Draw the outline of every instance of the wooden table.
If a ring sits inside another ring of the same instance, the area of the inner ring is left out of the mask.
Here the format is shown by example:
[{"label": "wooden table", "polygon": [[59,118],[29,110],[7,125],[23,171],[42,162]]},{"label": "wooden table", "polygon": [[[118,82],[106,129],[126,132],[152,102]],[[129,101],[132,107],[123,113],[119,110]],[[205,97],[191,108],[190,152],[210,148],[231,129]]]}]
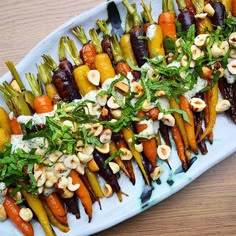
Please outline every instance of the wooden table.
[{"label": "wooden table", "polygon": [[[172,236],[181,235],[236,235],[236,173],[235,169],[236,163],[236,154],[211,169],[183,190],[145,212],[97,235],[174,235]],[[8,71],[3,61],[12,60],[17,63],[42,39],[53,30],[69,19],[99,4],[102,0],[97,1],[93,0],[58,0],[60,1],[52,0],[33,0],[29,1],[19,0],[10,0],[6,1],[1,1],[0,14],[0,76]]]}]

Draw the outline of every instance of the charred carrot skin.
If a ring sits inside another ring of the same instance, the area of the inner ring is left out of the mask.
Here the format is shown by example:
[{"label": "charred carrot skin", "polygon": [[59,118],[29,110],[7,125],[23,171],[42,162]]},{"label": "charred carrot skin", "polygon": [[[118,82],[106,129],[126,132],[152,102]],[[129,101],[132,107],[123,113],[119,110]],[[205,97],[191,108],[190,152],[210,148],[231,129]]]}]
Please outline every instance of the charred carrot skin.
[{"label": "charred carrot skin", "polygon": [[20,209],[19,205],[15,204],[16,201],[11,197],[7,195],[6,197],[5,195],[5,200],[3,204],[4,207],[8,216],[12,221],[25,236],[32,236],[34,235],[34,231],[32,226],[30,222],[27,222],[22,219],[19,214],[20,210]]}]

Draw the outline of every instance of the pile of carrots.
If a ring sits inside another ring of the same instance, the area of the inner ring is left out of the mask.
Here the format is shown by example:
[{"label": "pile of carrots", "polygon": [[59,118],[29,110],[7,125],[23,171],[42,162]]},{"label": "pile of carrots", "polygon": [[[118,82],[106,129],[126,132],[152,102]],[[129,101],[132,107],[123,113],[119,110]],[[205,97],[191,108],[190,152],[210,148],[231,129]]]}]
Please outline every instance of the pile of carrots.
[{"label": "pile of carrots", "polygon": [[[226,29],[225,21],[226,17],[236,17],[236,0],[214,1],[176,0],[180,13],[176,14],[172,0],[163,0],[163,11],[157,18],[153,18],[150,5],[141,0],[143,11],[142,15],[137,12],[136,5],[123,0],[122,3],[127,11],[125,34],[120,37],[111,34],[105,20],[97,20],[96,23],[103,35],[102,43],[95,28],[89,30],[90,39],[89,40],[82,26],[74,27],[72,32],[82,45],[79,52],[74,41],[66,35],[60,39],[58,52],[59,64],[49,55],[42,55],[43,62],[37,66],[38,73],[37,77],[30,73],[25,74],[31,90],[27,90],[22,81],[19,74],[11,61],[6,62],[13,78],[12,83],[3,82],[0,86],[0,90],[9,109],[9,114],[0,106],[0,150],[6,150],[5,144],[11,141],[11,135],[20,135],[24,133],[21,125],[16,118],[22,115],[30,116],[35,113],[40,114],[49,113],[54,110],[54,105],[68,103],[86,96],[90,92],[97,91],[110,79],[120,74],[124,76],[132,75],[135,82],[142,81],[142,70],[136,69],[143,66],[149,60],[161,57],[164,65],[169,64],[174,55],[175,46],[179,35],[176,24],[176,20],[182,30],[186,32],[195,24],[197,34],[208,33],[220,28]],[[72,184],[80,187],[74,191],[75,195],[65,198],[58,189],[46,196],[41,193],[37,196],[23,189],[19,190],[40,223],[46,235],[55,235],[51,223],[64,233],[69,231],[67,212],[74,214],[76,218],[81,218],[77,201],[81,201],[90,222],[92,218],[93,210],[92,206],[95,201],[100,205],[100,199],[108,194],[103,191],[98,180],[98,175],[101,176],[121,202],[123,193],[118,182],[120,172],[114,173],[107,163],[109,158],[115,155],[112,159],[131,182],[134,186],[136,179],[131,159],[123,159],[118,156],[124,154],[122,150],[128,150],[138,165],[147,186],[160,176],[152,177],[161,169],[158,165],[158,146],[164,144],[171,148],[171,135],[175,144],[182,167],[185,172],[190,168],[191,153],[198,154],[199,150],[204,156],[208,152],[206,140],[213,144],[213,131],[216,120],[216,110],[219,90],[225,99],[229,100],[231,104],[229,114],[233,122],[236,123],[236,83],[230,84],[220,78],[214,83],[212,79],[215,72],[211,66],[205,66],[201,71],[201,77],[207,80],[209,89],[194,96],[205,101],[206,106],[204,110],[200,112],[193,111],[187,98],[183,95],[178,96],[178,101],[173,98],[168,98],[173,117],[175,121],[173,125],[169,126],[161,122],[158,135],[150,138],[142,137],[137,139],[142,146],[142,150],[138,152],[134,142],[136,134],[140,134],[148,128],[148,124],[139,122],[146,119],[156,122],[162,113],[158,106],[136,111],[132,124],[122,126],[117,132],[113,132],[109,144],[109,157],[96,150],[92,152],[93,158],[86,163],[85,173],[82,174],[75,170],[71,170],[68,176],[72,179]],[[16,204],[13,193],[15,186],[9,186],[4,198],[3,206],[7,215],[24,235],[30,236],[34,234],[32,225],[20,216],[21,205]],[[115,118],[114,111],[104,104],[98,122],[110,121]],[[113,85],[124,95],[128,94],[130,89],[127,84],[120,81]],[[207,4],[213,9],[214,14],[201,17]],[[135,95],[138,100],[142,98],[143,86]],[[187,120],[176,110],[181,110],[188,118]],[[169,165],[168,158],[163,160]],[[97,82],[97,72],[100,76]],[[68,59],[68,54],[73,62]]]}]

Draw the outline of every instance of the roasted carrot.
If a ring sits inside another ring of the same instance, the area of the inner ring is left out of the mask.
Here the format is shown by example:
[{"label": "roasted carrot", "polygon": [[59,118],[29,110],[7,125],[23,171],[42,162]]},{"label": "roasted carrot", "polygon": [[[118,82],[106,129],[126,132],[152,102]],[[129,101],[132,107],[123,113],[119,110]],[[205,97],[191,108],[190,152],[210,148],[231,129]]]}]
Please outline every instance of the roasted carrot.
[{"label": "roasted carrot", "polygon": [[34,235],[34,231],[32,226],[30,222],[27,222],[22,219],[19,214],[20,210],[20,206],[14,203],[17,202],[11,197],[7,195],[6,197],[5,195],[5,200],[3,204],[3,205],[8,216],[21,232],[26,236],[32,236]]},{"label": "roasted carrot", "polygon": [[9,119],[9,124],[11,128],[12,134],[13,134],[17,135],[22,134],[22,129],[20,123],[18,122],[16,117],[11,117],[13,118]]},{"label": "roasted carrot", "polygon": [[99,28],[103,34],[103,38],[101,42],[101,45],[103,52],[107,53],[107,54],[109,57],[113,66],[114,66],[114,59],[111,46],[111,42],[109,29],[107,25],[106,20],[97,20],[96,23]]},{"label": "roasted carrot", "polygon": [[79,56],[79,54],[74,42],[74,41],[67,37],[65,46],[68,52],[73,60],[75,64],[75,66],[73,70],[73,76],[78,88],[81,95],[84,96],[91,91],[93,91],[97,89],[97,87],[88,80],[88,74],[90,70],[90,69],[88,65],[83,65]]},{"label": "roasted carrot", "polygon": [[[163,45],[163,34],[162,29],[154,20],[151,14],[151,7],[149,7],[144,3],[146,2],[142,1],[142,6],[148,18],[148,25],[147,29],[146,34],[149,38],[149,39],[147,42],[147,44],[149,55],[152,58],[156,56],[155,54],[157,54],[163,56],[165,55],[165,53]],[[152,35],[150,38],[149,35]]]},{"label": "roasted carrot", "polygon": [[21,192],[25,199],[27,203],[33,211],[37,217],[45,233],[45,235],[50,236],[55,236],[55,234],[51,226],[46,212],[40,199],[36,196],[32,194],[27,192],[26,190],[22,189]]},{"label": "roasted carrot", "polygon": [[160,122],[160,126],[159,130],[161,135],[164,140],[166,145],[168,145],[171,149],[171,144],[169,136],[169,130],[168,126],[167,126],[162,122]]},{"label": "roasted carrot", "polygon": [[75,186],[75,184],[79,184],[81,186],[76,190],[76,194],[80,199],[87,215],[88,215],[89,221],[90,222],[92,218],[92,201],[89,192],[79,176],[79,175],[75,170],[71,170],[70,174],[68,176],[72,178],[72,182]]},{"label": "roasted carrot", "polygon": [[222,4],[224,5],[226,10],[227,16],[230,16],[232,13],[232,0],[221,0]]},{"label": "roasted carrot", "polygon": [[57,220],[62,224],[67,226],[68,225],[67,214],[63,205],[56,193],[54,192],[45,197],[45,201],[47,204],[47,205]]},{"label": "roasted carrot", "polygon": [[107,53],[104,53],[102,49],[98,35],[95,29],[92,29],[89,31],[91,39],[95,47],[98,54],[96,55],[95,60],[95,65],[97,69],[100,73],[101,79],[101,83],[102,85],[105,81],[106,80],[110,78],[114,78],[116,74],[111,61]]},{"label": "roasted carrot", "polygon": [[185,0],[186,5],[189,10],[195,15],[196,14],[196,10],[194,5],[191,0]]},{"label": "roasted carrot", "polygon": [[185,111],[188,116],[189,120],[189,123],[185,121],[184,120],[184,124],[188,141],[190,147],[193,152],[197,154],[198,153],[198,149],[196,140],[195,131],[194,119],[192,111],[191,111],[189,103],[187,99],[184,95],[180,95],[179,97],[180,101],[180,108]]},{"label": "roasted carrot", "polygon": [[134,139],[134,134],[131,128],[129,127],[123,127],[122,130],[123,135],[126,142],[129,148],[132,153],[134,158],[138,165],[143,175],[145,181],[147,185],[150,185],[150,183],[148,175],[146,171],[142,162],[142,158],[140,153],[136,150],[132,143]]},{"label": "roasted carrot", "polygon": [[235,18],[236,16],[236,0],[232,0],[232,14]]},{"label": "roasted carrot", "polygon": [[83,45],[80,51],[80,56],[83,61],[84,64],[89,65],[87,66],[91,69],[96,69],[95,64],[95,57],[97,53],[96,50],[95,46],[91,43],[90,42],[87,37],[82,26],[77,26],[72,29],[72,33],[77,37],[82,44]]},{"label": "roasted carrot", "polygon": [[53,104],[55,104],[59,101],[61,100],[60,96],[57,90],[55,85],[52,82],[52,78],[51,71],[50,71],[45,63],[41,63],[43,64],[37,65],[37,72],[38,70],[37,78],[41,81],[42,81],[45,87],[45,89],[46,93],[51,100]]},{"label": "roasted carrot", "polygon": [[130,38],[132,47],[138,66],[142,66],[146,61],[146,59],[145,59],[148,55],[147,41],[141,38],[144,36],[144,31],[142,27],[141,26],[141,21],[140,17],[137,12],[136,8],[127,1],[129,0],[123,0],[122,2],[123,4],[126,8],[130,15],[131,14],[133,18],[133,24],[134,22],[133,28],[130,32]]},{"label": "roasted carrot", "polygon": [[60,223],[52,213],[48,206],[46,205],[48,204],[44,204],[44,208],[46,212],[50,222],[56,227],[63,232],[65,232],[65,233],[69,231],[70,230],[68,226],[65,225]]},{"label": "roasted carrot", "polygon": [[118,39],[116,35],[112,35],[111,38],[111,47],[114,59],[114,62],[116,66],[116,71],[117,73],[121,73],[125,75],[132,71],[131,70],[129,66],[125,60],[123,54],[122,50],[118,41]]},{"label": "roasted carrot", "polygon": [[[126,169],[128,173],[127,177],[129,177],[129,179],[134,186],[136,180],[132,164],[132,161],[130,160],[125,160],[123,161]],[[120,150],[122,148],[127,148],[126,142],[125,141],[123,137],[120,137],[119,140],[116,141],[116,145],[118,150]]]},{"label": "roasted carrot", "polygon": [[133,65],[137,66],[137,62],[132,48],[130,37],[130,32],[133,27],[133,19],[132,15],[128,12],[127,13],[125,24],[125,34],[122,35],[120,41],[120,45],[122,49],[124,56],[125,60],[129,59]]},{"label": "roasted carrot", "polygon": [[9,117],[7,113],[3,107],[0,107],[0,128],[4,128],[8,131],[9,135],[12,131],[11,128],[9,121],[10,123],[10,121]]},{"label": "roasted carrot", "polygon": [[[156,140],[155,138],[147,139],[142,138],[140,140],[143,145],[143,152],[145,156],[151,164],[153,168],[156,167],[157,163],[157,145]],[[143,124],[140,122],[135,122],[135,127],[138,133],[140,133],[146,129],[147,128],[147,124]],[[139,111],[136,116],[136,117],[141,118],[145,117],[145,113],[143,111]]]},{"label": "roasted carrot", "polygon": [[[204,110],[203,111],[204,117],[205,127],[207,127],[209,123],[210,119],[210,114],[209,105],[210,107],[209,100],[210,96],[207,96],[210,94],[210,90],[209,92],[204,92],[203,95],[203,99],[206,104],[206,106]],[[209,136],[208,134],[208,139],[211,144],[213,143],[213,132],[210,132]]]},{"label": "roasted carrot", "polygon": [[35,97],[34,102],[34,108],[36,112],[36,113],[40,114],[42,113],[51,112],[53,109],[53,105],[51,100],[47,95],[43,95],[41,86],[39,82],[32,73],[26,73],[25,75],[28,81],[33,93]]},{"label": "roasted carrot", "polygon": [[210,118],[209,122],[206,127],[206,128],[201,136],[198,140],[198,142],[199,142],[206,138],[213,130],[216,120],[216,107],[218,100],[218,81],[211,89],[207,91],[209,98],[208,96],[209,102],[209,110]]},{"label": "roasted carrot", "polygon": [[[130,177],[130,175],[124,163],[119,156],[118,156],[114,158],[114,161],[118,164],[120,168],[125,174],[129,179]],[[118,151],[116,145],[112,140],[110,143],[110,149],[109,154],[112,155]],[[117,142],[119,142],[118,140]]]},{"label": "roasted carrot", "polygon": [[158,23],[162,30],[164,39],[167,35],[168,36],[175,40],[177,39],[176,34],[176,26],[175,24],[176,18],[174,10],[173,0],[162,0],[162,12],[159,16],[158,19]]},{"label": "roasted carrot", "polygon": [[179,128],[175,125],[174,126],[170,128],[172,129],[171,130],[172,136],[174,140],[177,150],[178,155],[182,164],[183,170],[186,171],[187,171],[188,167],[188,161],[185,155],[185,149],[183,141]]}]

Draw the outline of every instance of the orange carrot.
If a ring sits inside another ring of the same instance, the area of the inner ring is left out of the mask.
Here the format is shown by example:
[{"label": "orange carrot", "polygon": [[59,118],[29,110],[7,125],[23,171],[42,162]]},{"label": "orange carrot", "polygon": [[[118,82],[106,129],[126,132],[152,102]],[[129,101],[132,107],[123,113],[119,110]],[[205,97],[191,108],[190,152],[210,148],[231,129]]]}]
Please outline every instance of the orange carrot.
[{"label": "orange carrot", "polygon": [[11,197],[7,195],[3,204],[4,207],[8,216],[12,221],[25,236],[33,236],[34,234],[33,228],[30,222],[27,222],[22,219],[19,214],[20,210],[20,209],[19,205],[15,204],[15,200]]},{"label": "orange carrot", "polygon": [[59,222],[64,225],[68,226],[67,214],[62,203],[58,197],[56,193],[50,193],[45,199],[46,203],[48,207],[51,211],[52,213]]},{"label": "orange carrot", "polygon": [[195,15],[196,14],[196,10],[191,0],[185,0],[186,5],[188,10],[194,14]]},{"label": "orange carrot", "polygon": [[185,150],[184,143],[179,129],[175,124],[172,128],[171,126],[171,131],[177,150],[177,152],[181,162],[182,162],[182,166],[184,171],[187,171],[188,167],[188,163],[187,159],[185,155]]},{"label": "orange carrot", "polygon": [[120,62],[116,65],[116,69],[117,73],[124,73],[122,74],[127,75],[128,72],[131,72],[131,70],[129,66],[126,62]]},{"label": "orange carrot", "polygon": [[198,149],[196,139],[195,130],[194,121],[194,117],[191,109],[190,108],[189,103],[187,99],[184,95],[180,95],[179,97],[180,101],[180,108],[186,112],[187,114],[189,119],[189,123],[185,121],[184,120],[184,124],[188,141],[189,145],[193,152],[197,154],[198,153]]},{"label": "orange carrot", "polygon": [[81,186],[75,191],[77,195],[80,199],[82,203],[86,213],[87,214],[89,218],[89,222],[91,221],[92,217],[92,201],[89,192],[79,176],[79,175],[75,170],[71,170],[70,174],[68,176],[72,178],[72,182],[75,186],[75,184],[79,184]]},{"label": "orange carrot", "polygon": [[[157,152],[157,145],[156,140],[155,138],[147,139],[142,138],[141,141],[141,142],[143,145],[143,150],[144,154],[150,163],[151,163],[152,167],[154,167],[156,166]],[[138,133],[139,133],[146,129],[147,128],[147,124],[142,124],[139,122],[135,122],[135,126]],[[139,111],[137,114],[137,117],[140,118],[145,116],[145,114],[143,111]]]},{"label": "orange carrot", "polygon": [[236,0],[232,0],[232,14],[235,18],[236,16]]},{"label": "orange carrot", "polygon": [[177,39],[176,34],[176,27],[175,22],[176,18],[174,10],[173,1],[171,0],[163,0],[163,12],[159,15],[158,22],[161,28],[163,33],[163,37],[169,36],[175,40]]},{"label": "orange carrot", "polygon": [[17,118],[15,117],[11,118],[13,119],[9,119],[9,124],[11,128],[12,134],[17,135],[18,135],[22,134],[22,130],[21,126],[17,120]]},{"label": "orange carrot", "polygon": [[43,96],[37,97],[34,99],[34,106],[36,113],[40,113],[39,114],[53,111],[53,107],[51,99],[46,95],[41,95]]}]

